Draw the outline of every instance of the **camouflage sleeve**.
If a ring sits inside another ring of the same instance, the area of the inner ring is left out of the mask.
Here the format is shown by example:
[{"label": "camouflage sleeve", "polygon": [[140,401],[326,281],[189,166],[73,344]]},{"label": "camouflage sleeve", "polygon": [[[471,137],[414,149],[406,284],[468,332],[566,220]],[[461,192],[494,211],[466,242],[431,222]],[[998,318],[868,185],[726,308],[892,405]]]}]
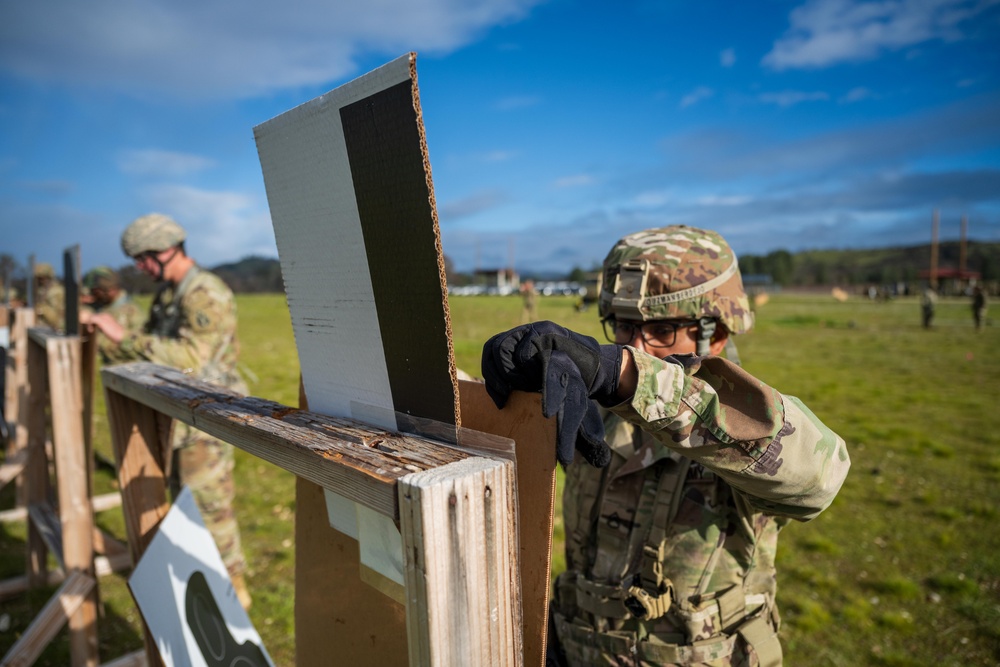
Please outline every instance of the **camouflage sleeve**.
[{"label": "camouflage sleeve", "polygon": [[[98,338],[98,347],[105,364],[116,364],[143,359],[135,347],[133,335],[141,333],[145,322],[145,315],[138,306],[131,302],[127,302],[106,311],[125,329],[125,337],[121,345],[114,343],[101,333]],[[125,345],[124,341],[129,341]]]},{"label": "camouflage sleeve", "polygon": [[799,399],[781,394],[731,362],[718,357],[676,357],[665,360],[631,349],[639,372],[638,388],[632,400],[612,409],[619,416],[651,433],[659,442],[718,473],[756,509],[768,514],[806,520],[813,518],[831,504],[846,477],[850,464],[845,442],[821,422]]},{"label": "camouflage sleeve", "polygon": [[57,330],[63,329],[65,325],[65,304],[64,294],[61,288],[54,286],[47,291],[36,305],[35,310],[37,319],[43,324],[45,324]]},{"label": "camouflage sleeve", "polygon": [[132,352],[139,357],[160,364],[180,369],[211,381],[217,379],[206,375],[206,367],[230,361],[227,350],[235,340],[237,324],[235,304],[230,291],[217,288],[211,281],[202,281],[190,289],[181,302],[182,318],[177,337],[167,337],[144,333],[140,331],[131,333],[122,342],[123,352]]}]

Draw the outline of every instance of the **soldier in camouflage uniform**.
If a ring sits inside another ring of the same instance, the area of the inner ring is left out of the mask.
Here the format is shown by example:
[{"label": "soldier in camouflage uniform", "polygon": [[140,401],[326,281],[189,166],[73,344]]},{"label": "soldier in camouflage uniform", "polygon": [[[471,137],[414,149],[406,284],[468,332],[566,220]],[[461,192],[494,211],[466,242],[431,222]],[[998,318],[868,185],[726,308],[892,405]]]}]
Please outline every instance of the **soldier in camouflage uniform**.
[{"label": "soldier in camouflage uniform", "polygon": [[[86,324],[92,315],[98,313],[107,313],[127,332],[137,332],[144,326],[145,316],[139,307],[132,301],[128,292],[122,288],[118,273],[108,266],[100,266],[87,272],[83,278],[81,300],[85,305],[81,312],[81,321]],[[135,359],[123,353],[118,345],[102,334],[98,340],[98,348],[104,365],[119,363]]]},{"label": "soldier in camouflage uniform", "polygon": [[54,269],[51,264],[44,262],[34,264],[34,274],[36,286],[35,301],[36,324],[45,325],[57,330],[63,330],[65,326],[65,298],[64,289],[60,281],[56,278]]},{"label": "soldier in camouflage uniform", "polygon": [[[185,230],[172,219],[160,214],[150,214],[134,220],[124,231],[121,241],[124,252],[134,260],[138,268],[160,282],[152,303],[148,319],[141,330],[128,332],[107,313],[94,315],[91,320],[117,347],[116,355],[122,359],[142,359],[180,369],[198,378],[245,393],[247,388],[237,369],[238,350],[236,307],[232,291],[219,277],[197,266],[184,250]],[[232,446],[178,422],[174,428],[171,484],[175,497],[182,484],[190,487],[198,503],[207,526],[213,534],[244,608],[250,606],[250,597],[245,584],[246,566],[240,543],[240,534],[232,506],[234,491],[233,473],[234,461]]]},{"label": "soldier in camouflage uniform", "polygon": [[[636,666],[669,665],[748,666],[782,664],[774,562],[779,530],[791,519],[807,522],[831,504],[851,465],[844,442],[794,397],[781,394],[720,355],[732,335],[747,332],[754,323],[734,254],[719,234],[689,227],[675,226],[635,233],[620,240],[606,258],[599,307],[610,346],[544,322],[498,334],[484,348],[483,375],[493,398],[501,407],[511,389],[542,390],[544,413],[557,415],[561,461],[572,460],[573,443],[592,465],[567,465],[563,505],[565,525],[567,570],[556,579],[550,626],[550,664]],[[599,413],[592,401],[573,419],[575,395],[589,396],[606,408]],[[574,442],[565,450],[563,430],[578,427]]]}]

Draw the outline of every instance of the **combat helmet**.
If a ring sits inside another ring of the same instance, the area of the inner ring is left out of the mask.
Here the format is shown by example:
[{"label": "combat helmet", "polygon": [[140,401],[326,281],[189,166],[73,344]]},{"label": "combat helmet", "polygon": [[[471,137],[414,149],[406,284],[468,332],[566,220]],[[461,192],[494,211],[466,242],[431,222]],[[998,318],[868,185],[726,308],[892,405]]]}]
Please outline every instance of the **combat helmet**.
[{"label": "combat helmet", "polygon": [[753,327],[753,314],[743,286],[736,256],[727,242],[717,232],[681,225],[640,231],[624,237],[617,242],[604,260],[602,287],[599,299],[599,312],[602,319],[612,317],[636,321],[682,319],[699,321],[699,354],[704,353],[717,320],[732,334],[743,334]]},{"label": "combat helmet", "polygon": [[134,219],[124,231],[121,238],[121,246],[126,255],[133,258],[145,252],[159,252],[181,244],[186,239],[186,232],[180,225],[171,218],[165,215],[157,213],[153,213]]},{"label": "combat helmet", "polygon": [[104,289],[113,289],[120,286],[120,281],[117,272],[107,266],[99,266],[92,269],[85,274],[82,279],[82,284],[85,289],[90,290],[97,288]]},{"label": "combat helmet", "polygon": [[55,279],[55,272],[52,264],[45,262],[39,262],[34,264],[34,277],[37,279]]}]

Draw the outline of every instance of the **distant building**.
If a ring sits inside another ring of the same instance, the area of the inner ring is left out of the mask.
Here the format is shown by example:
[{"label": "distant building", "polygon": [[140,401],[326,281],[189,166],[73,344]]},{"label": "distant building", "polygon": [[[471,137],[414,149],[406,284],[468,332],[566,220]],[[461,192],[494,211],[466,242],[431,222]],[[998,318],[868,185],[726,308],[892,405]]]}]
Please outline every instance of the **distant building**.
[{"label": "distant building", "polygon": [[751,291],[755,293],[774,291],[780,291],[774,283],[772,276],[769,274],[743,274],[742,279],[744,287],[747,291]]},{"label": "distant building", "polygon": [[520,278],[518,273],[513,269],[479,269],[474,272],[473,284],[485,286],[490,291],[495,290],[502,294],[510,294],[518,291],[520,286]]}]

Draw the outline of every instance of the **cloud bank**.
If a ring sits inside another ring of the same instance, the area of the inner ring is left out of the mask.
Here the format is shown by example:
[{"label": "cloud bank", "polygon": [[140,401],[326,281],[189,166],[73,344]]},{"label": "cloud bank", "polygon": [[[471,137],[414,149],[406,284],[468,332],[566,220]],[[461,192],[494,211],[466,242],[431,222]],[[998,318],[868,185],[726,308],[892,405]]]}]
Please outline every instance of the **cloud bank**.
[{"label": "cloud bank", "polygon": [[869,2],[859,2],[855,0],[811,0],[791,12],[789,29],[763,58],[762,64],[775,70],[821,68],[845,62],[857,62],[874,59],[886,51],[896,51],[931,40],[957,41],[966,37],[964,30],[968,21],[988,8],[997,4],[997,0],[904,0]]},{"label": "cloud bank", "polygon": [[471,42],[489,27],[520,19],[540,0],[428,0],[416,3],[405,0],[375,0],[357,3],[310,0],[290,4],[256,0],[235,3],[224,0],[207,0],[194,4],[137,0],[133,2],[55,0],[44,2],[5,2],[0,9],[0,69],[20,78],[34,81],[112,89],[132,94],[156,92],[184,97],[213,98],[250,97],[282,89],[321,84],[355,73],[359,58],[366,53],[395,56],[411,48],[439,54]]}]

